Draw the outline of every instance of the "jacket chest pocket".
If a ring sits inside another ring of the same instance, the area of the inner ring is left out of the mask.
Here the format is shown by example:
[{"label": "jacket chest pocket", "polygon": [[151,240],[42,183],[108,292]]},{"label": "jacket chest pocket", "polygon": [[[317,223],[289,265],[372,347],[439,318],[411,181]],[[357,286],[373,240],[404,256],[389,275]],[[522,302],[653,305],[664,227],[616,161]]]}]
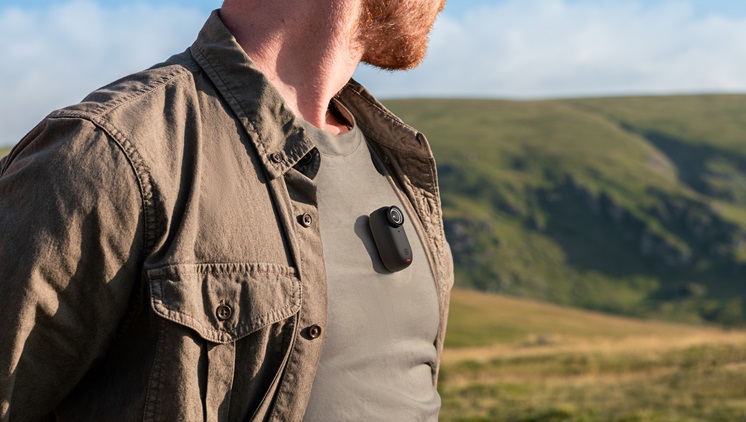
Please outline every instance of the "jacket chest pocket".
[{"label": "jacket chest pocket", "polygon": [[281,366],[282,360],[292,341],[295,317],[301,306],[301,286],[293,268],[272,264],[190,264],[164,267],[148,271],[151,301],[159,333],[153,368],[150,378],[145,413],[145,420],[224,420],[249,414],[263,397],[262,390],[268,388]]}]

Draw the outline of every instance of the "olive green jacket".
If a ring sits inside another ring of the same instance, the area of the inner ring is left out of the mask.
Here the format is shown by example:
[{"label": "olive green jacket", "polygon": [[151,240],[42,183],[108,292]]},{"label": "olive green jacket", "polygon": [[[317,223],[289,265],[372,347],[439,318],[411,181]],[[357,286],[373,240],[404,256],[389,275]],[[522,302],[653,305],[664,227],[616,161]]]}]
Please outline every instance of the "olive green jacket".
[{"label": "olive green jacket", "polygon": [[[151,69],[125,78],[90,94],[81,104],[53,112],[24,138],[0,164],[0,420],[144,420],[149,421],[302,420],[323,344],[327,314],[325,273],[313,176],[319,159],[313,144],[265,77],[253,65],[214,12],[190,49]],[[352,80],[338,95],[383,158],[392,184],[412,215],[436,281],[440,308],[440,329],[435,344],[441,357],[453,271],[449,249],[444,237],[434,158],[424,136],[401,122]]]}]

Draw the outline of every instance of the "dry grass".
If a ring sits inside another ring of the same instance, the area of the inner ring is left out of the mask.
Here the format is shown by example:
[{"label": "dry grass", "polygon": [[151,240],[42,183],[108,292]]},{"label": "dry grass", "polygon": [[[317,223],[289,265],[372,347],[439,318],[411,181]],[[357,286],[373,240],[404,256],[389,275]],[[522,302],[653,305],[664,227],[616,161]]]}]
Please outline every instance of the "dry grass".
[{"label": "dry grass", "polygon": [[581,355],[586,354],[592,354],[615,355],[627,353],[657,353],[712,344],[727,345],[746,344],[746,332],[741,331],[725,332],[716,330],[702,329],[703,331],[684,336],[669,336],[661,335],[639,336],[619,338],[598,338],[594,339],[553,336],[528,336],[525,341],[511,344],[499,344],[470,348],[452,348],[445,351],[442,364],[448,365],[460,363],[466,361],[482,361],[498,359],[550,356],[560,353]]},{"label": "dry grass", "polygon": [[[448,347],[444,354],[440,389],[443,399],[442,420],[468,421],[746,421],[746,332],[721,330],[713,327],[680,325],[615,317],[534,302],[455,289],[449,331],[449,335],[461,336],[460,347]],[[465,342],[467,337],[457,331],[470,324],[472,330],[492,330],[492,342],[488,342],[489,332],[483,332],[470,347]]]},{"label": "dry grass", "polygon": [[638,337],[643,334],[647,337],[674,338],[678,337],[722,332],[718,329],[679,324],[619,317],[548,304],[534,301],[459,289],[454,289],[452,294],[448,336],[446,342],[447,347],[454,348],[506,344],[524,341],[530,336],[550,339],[568,338],[600,339]]}]

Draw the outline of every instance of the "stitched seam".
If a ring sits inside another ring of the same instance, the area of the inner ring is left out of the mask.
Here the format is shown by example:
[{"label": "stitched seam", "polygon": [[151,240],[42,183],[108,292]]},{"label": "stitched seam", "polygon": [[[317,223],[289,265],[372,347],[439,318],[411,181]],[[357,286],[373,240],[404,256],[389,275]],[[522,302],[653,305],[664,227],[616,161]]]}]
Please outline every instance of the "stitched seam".
[{"label": "stitched seam", "polygon": [[120,146],[125,154],[131,162],[133,170],[141,184],[141,192],[143,204],[143,210],[145,217],[145,246],[146,254],[149,254],[155,243],[157,228],[157,224],[153,200],[153,185],[150,171],[134,145],[130,142],[124,134],[108,122],[96,118],[92,122],[107,132]]},{"label": "stitched seam", "polygon": [[150,247],[147,243],[147,239],[154,223],[155,223],[151,208],[152,191],[151,180],[147,166],[145,166],[135,147],[114,128],[102,122],[93,119],[94,116],[87,116],[83,114],[78,114],[65,117],[50,117],[50,119],[79,118],[89,122],[103,131],[122,153],[129,164],[137,181],[142,203],[143,211],[145,218],[145,225],[144,225],[146,241],[145,248],[145,254],[146,256]]},{"label": "stitched seam", "polygon": [[[223,342],[229,342],[232,340],[236,340],[254,332],[261,328],[288,317],[300,309],[300,304],[296,302],[299,295],[300,288],[300,284],[298,280],[294,278],[288,277],[293,285],[292,294],[290,298],[290,303],[285,306],[272,310],[264,314],[250,318],[249,321],[235,326],[228,330],[210,325],[205,325],[193,316],[172,308],[165,304],[162,299],[163,295],[163,283],[166,279],[155,279],[151,281],[151,290],[153,298],[153,307],[156,313],[164,318],[181,325],[189,327],[198,331],[203,331],[213,335],[209,338],[201,333],[200,334],[208,340]],[[248,332],[243,332],[258,324],[260,326]],[[157,308],[162,307],[165,311]]]},{"label": "stitched seam", "polygon": [[[191,328],[198,332],[201,336],[207,340],[224,343],[235,341],[260,329],[274,323],[289,317],[299,310],[299,305],[295,305],[291,304],[285,307],[274,310],[257,318],[252,318],[246,323],[238,325],[230,331],[205,325],[192,316],[179,311],[170,309],[159,300],[158,303],[162,306],[167,309],[167,312],[157,311],[163,318],[183,326]],[[291,300],[295,300],[297,295],[294,291]],[[183,318],[177,318],[171,315],[175,314]],[[260,325],[252,330],[251,328],[257,325]],[[204,334],[212,334],[207,336]]]},{"label": "stitched seam", "polygon": [[[377,104],[364,96],[361,93],[354,89],[350,89],[354,95],[375,109],[381,116],[381,117],[405,130],[417,133],[418,131],[405,123]],[[364,128],[366,133],[375,133],[377,140],[383,137],[383,136],[376,128],[369,125],[362,121],[360,126]],[[395,142],[390,145],[387,142],[386,147],[402,152],[407,152],[411,151],[411,148],[404,148],[400,147]]]},{"label": "stitched seam", "polygon": [[258,273],[277,274],[285,276],[297,276],[297,271],[295,268],[279,264],[269,263],[186,263],[163,266],[147,272],[151,277],[162,278],[173,273],[189,275],[200,274],[219,274],[242,273],[247,273],[251,274]]},{"label": "stitched seam", "polygon": [[152,421],[156,420],[156,415],[158,407],[158,402],[159,394],[163,388],[163,363],[162,363],[166,340],[167,331],[164,320],[159,323],[159,337],[157,341],[156,352],[153,364],[150,381],[147,388],[145,404],[143,411],[143,417],[144,421]]},{"label": "stitched seam", "polygon": [[53,112],[49,117],[66,116],[72,115],[77,117],[89,116],[89,118],[96,116],[100,117],[110,113],[120,107],[168,85],[172,81],[191,74],[197,71],[183,65],[175,65],[168,66],[173,68],[171,71],[159,77],[150,83],[126,94],[120,94],[115,98],[103,103],[100,103],[89,112],[78,110],[73,110],[63,109]]},{"label": "stitched seam", "polygon": [[[251,134],[256,137],[258,142],[253,143],[263,160],[267,154],[267,151],[264,144],[266,142],[256,128],[237,99],[231,88],[226,81],[226,79],[220,70],[214,66],[204,53],[201,46],[196,45],[193,54],[202,59],[200,65],[209,67],[218,79],[217,81],[213,80],[213,83],[220,84],[219,90],[227,99],[234,109],[241,110],[244,116],[242,117],[246,122],[246,126],[251,130]],[[240,120],[242,118],[237,116]]]},{"label": "stitched seam", "polygon": [[298,312],[293,315],[292,328],[289,337],[284,357],[275,374],[269,388],[264,395],[249,421],[253,422],[258,420],[259,415],[258,412],[264,408],[266,411],[264,417],[265,420],[272,420],[267,416],[271,416],[273,409],[265,404],[267,400],[271,400],[270,393],[273,389],[275,393],[279,390],[284,373],[293,350],[291,346],[295,344],[300,331],[300,312]]}]

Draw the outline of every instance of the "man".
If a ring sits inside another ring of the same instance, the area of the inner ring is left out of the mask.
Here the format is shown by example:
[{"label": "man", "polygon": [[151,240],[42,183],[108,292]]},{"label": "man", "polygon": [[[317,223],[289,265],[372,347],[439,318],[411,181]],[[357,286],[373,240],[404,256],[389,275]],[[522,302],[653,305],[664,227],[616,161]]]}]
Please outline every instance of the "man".
[{"label": "man", "polygon": [[[360,60],[388,69],[413,68],[423,57],[430,28],[443,4],[441,0],[368,1],[364,0],[296,1],[227,0],[210,18],[190,49],[151,69],[123,79],[89,95],[81,104],[54,112],[27,135],[0,164],[0,345],[0,414],[3,420],[374,420],[436,420],[440,401],[435,388],[446,323],[452,266],[444,234],[433,158],[424,136],[402,123],[350,78]],[[393,205],[403,210],[413,261],[404,271],[386,269],[368,226],[368,215],[380,207]]]}]

